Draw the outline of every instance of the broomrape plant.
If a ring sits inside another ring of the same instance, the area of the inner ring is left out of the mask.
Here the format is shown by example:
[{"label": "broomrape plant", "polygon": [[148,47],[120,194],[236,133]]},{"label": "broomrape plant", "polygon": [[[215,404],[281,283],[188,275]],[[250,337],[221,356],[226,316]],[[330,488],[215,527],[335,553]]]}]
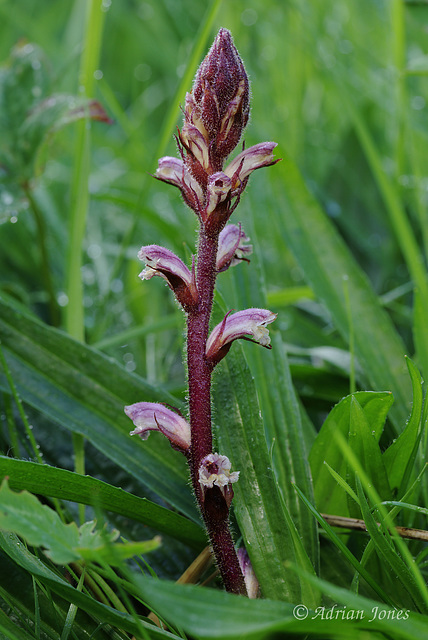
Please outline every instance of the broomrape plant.
[{"label": "broomrape plant", "polygon": [[209,329],[216,278],[218,274],[248,258],[252,250],[249,240],[240,224],[228,224],[253,171],[276,163],[273,153],[276,142],[262,142],[242,151],[224,168],[225,161],[238,144],[249,118],[250,102],[249,82],[244,66],[228,30],[221,28],[210,50],[197,71],[192,91],[186,95],[183,125],[176,138],[180,157],[160,158],[155,178],[179,188],[186,204],[198,216],[199,226],[196,256],[189,267],[168,249],[157,245],[142,246],[138,256],[146,265],[140,275],[141,280],[148,280],[155,276],[164,278],[186,314],[187,330],[187,361],[189,422],[176,410],[158,403],[140,402],[124,408],[136,427],[131,433],[146,439],[152,430],[158,430],[169,439],[172,447],[184,454],[188,461],[193,488],[225,587],[228,591],[255,597],[257,590],[248,557],[243,549],[236,552],[229,524],[229,512],[233,497],[233,484],[239,480],[240,471],[232,471],[228,456],[213,451],[211,407],[211,380],[213,369],[228,352],[234,340],[242,338],[271,349],[267,325],[275,320],[277,315],[266,309],[251,308],[227,314],[210,333]]}]

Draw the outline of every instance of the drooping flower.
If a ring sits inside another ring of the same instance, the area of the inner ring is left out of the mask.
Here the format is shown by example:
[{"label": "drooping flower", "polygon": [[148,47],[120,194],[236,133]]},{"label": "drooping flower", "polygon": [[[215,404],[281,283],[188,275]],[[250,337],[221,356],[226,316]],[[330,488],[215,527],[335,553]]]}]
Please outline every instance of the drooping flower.
[{"label": "drooping flower", "polygon": [[124,410],[126,414],[133,422],[136,428],[129,435],[139,435],[143,440],[147,439],[151,431],[158,431],[164,434],[170,441],[173,448],[177,449],[184,453],[188,453],[191,438],[190,431],[190,426],[183,417],[171,409],[160,403],[143,402],[139,402],[131,405],[126,406]]},{"label": "drooping flower", "polygon": [[251,308],[231,314],[233,315],[228,314],[224,317],[223,321],[216,326],[211,333],[207,341],[206,348],[206,354],[207,360],[213,364],[218,363],[227,353],[232,343],[235,339],[242,338],[256,342],[265,347],[270,349],[270,341],[269,332],[266,326],[275,320],[278,315],[268,310],[256,308]]},{"label": "drooping flower", "polygon": [[231,463],[227,456],[224,456],[217,453],[213,453],[204,457],[199,468],[199,482],[204,496],[207,489],[211,489],[215,486],[220,488],[229,508],[233,495],[233,491],[230,485],[238,481],[240,472],[231,472]]},{"label": "drooping flower", "polygon": [[244,244],[250,240],[242,229],[240,225],[229,224],[220,232],[216,263],[216,267],[218,272],[226,271],[230,266],[234,266],[243,260],[249,262],[247,256],[252,253],[252,245]]},{"label": "drooping flower", "polygon": [[178,300],[185,310],[192,308],[197,302],[198,296],[195,280],[194,266],[192,266],[192,271],[171,251],[158,245],[148,245],[142,247],[138,254],[138,258],[143,261],[147,265],[139,275],[142,280],[148,280],[155,276],[159,276],[165,279],[170,287],[174,292]]},{"label": "drooping flower", "polygon": [[246,585],[248,598],[253,599],[257,598],[259,593],[259,583],[256,576],[246,549],[241,547],[237,550],[237,554],[240,567],[244,577],[245,585]]},{"label": "drooping flower", "polygon": [[273,165],[281,160],[275,159],[273,155],[273,150],[278,144],[274,142],[261,142],[243,151],[234,158],[224,171],[230,178],[232,182],[232,195],[241,191],[244,182],[254,170],[259,168]]},{"label": "drooping flower", "polygon": [[202,209],[204,198],[202,190],[199,184],[188,170],[182,159],[166,156],[159,159],[155,177],[160,180],[178,187],[182,194],[183,198],[187,205],[195,211],[199,215]]}]

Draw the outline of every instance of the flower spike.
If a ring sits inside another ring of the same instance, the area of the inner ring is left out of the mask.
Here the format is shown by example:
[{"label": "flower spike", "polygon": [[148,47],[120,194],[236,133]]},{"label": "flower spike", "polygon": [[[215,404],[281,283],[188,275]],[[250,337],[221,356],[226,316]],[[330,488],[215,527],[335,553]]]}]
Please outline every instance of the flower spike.
[{"label": "flower spike", "polygon": [[206,348],[206,356],[208,361],[215,365],[225,356],[230,348],[232,342],[236,339],[241,338],[257,342],[266,348],[270,348],[270,339],[268,330],[265,326],[275,320],[278,315],[268,310],[255,308],[252,308],[237,312],[231,315],[227,314],[221,323],[216,326],[211,333],[207,341]]},{"label": "flower spike", "polygon": [[128,417],[132,420],[136,428],[129,435],[139,435],[143,440],[147,439],[151,431],[158,431],[162,433],[170,440],[172,447],[186,454],[190,447],[190,427],[186,420],[179,414],[160,403],[140,402],[125,407],[124,411]]},{"label": "flower spike", "polygon": [[165,279],[170,287],[174,292],[177,299],[186,311],[195,306],[198,299],[198,294],[195,281],[194,264],[191,271],[172,251],[157,245],[150,245],[142,247],[138,254],[139,259],[145,262],[147,266],[138,276],[143,280],[148,280],[155,276],[159,276]]},{"label": "flower spike", "polygon": [[250,240],[243,231],[240,225],[228,224],[222,231],[219,236],[219,240],[216,264],[217,271],[220,272],[227,270],[230,266],[234,266],[243,260],[249,262],[246,256],[252,254],[252,245],[244,244]]},{"label": "flower spike", "polygon": [[[183,143],[190,150],[189,165],[191,172],[198,178],[198,170],[202,169],[209,175],[221,170],[225,159],[237,145],[249,118],[249,82],[243,63],[235,46],[230,31],[221,27],[210,50],[198,69],[192,91],[186,98],[185,115],[185,123],[181,134]],[[196,153],[192,144],[197,148]],[[196,128],[197,132],[192,127]]]}]

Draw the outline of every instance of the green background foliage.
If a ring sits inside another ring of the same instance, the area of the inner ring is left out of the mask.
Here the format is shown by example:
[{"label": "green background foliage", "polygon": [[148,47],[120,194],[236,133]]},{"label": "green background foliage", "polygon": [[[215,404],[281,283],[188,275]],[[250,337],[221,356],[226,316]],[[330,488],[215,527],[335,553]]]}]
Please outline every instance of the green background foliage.
[{"label": "green background foliage", "polygon": [[[9,479],[0,492],[0,638],[147,638],[274,638],[312,635],[331,638],[422,637],[427,633],[426,549],[421,541],[399,538],[394,525],[427,530],[426,434],[427,408],[423,378],[428,376],[427,185],[428,7],[424,1],[384,0],[212,0],[0,0],[0,475]],[[156,432],[145,442],[131,438],[123,406],[140,400],[166,402],[186,412],[186,376],[183,362],[184,318],[161,279],[142,284],[136,254],[142,244],[163,244],[190,264],[198,225],[176,190],[152,180],[159,156],[176,153],[173,135],[196,69],[220,25],[231,30],[252,82],[252,116],[245,135],[246,146],[275,139],[280,164],[254,173],[232,221],[241,222],[255,249],[250,261],[219,275],[214,322],[228,310],[262,306],[279,314],[271,329],[272,351],[248,343],[236,344],[215,372],[213,398],[216,445],[242,474],[235,490],[233,522],[237,540],[246,546],[261,585],[262,600],[248,601],[222,592],[214,580],[206,587],[173,584],[207,543],[180,455]],[[368,533],[332,528],[321,513],[364,518]],[[361,620],[314,618],[317,606],[363,611]],[[309,607],[305,621],[292,616],[296,603]],[[160,629],[147,616],[153,609],[168,626]],[[400,621],[387,614],[391,607],[407,613]],[[386,612],[372,620],[374,607]],[[71,542],[60,533],[73,531]]]}]

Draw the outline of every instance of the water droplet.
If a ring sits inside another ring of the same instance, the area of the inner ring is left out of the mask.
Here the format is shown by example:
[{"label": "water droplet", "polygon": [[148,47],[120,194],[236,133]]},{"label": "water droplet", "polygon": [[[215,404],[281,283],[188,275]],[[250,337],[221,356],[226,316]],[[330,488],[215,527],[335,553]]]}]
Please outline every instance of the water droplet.
[{"label": "water droplet", "polygon": [[90,258],[94,260],[100,257],[102,253],[102,249],[99,245],[94,243],[94,244],[89,245],[88,250],[87,248],[87,253]]},{"label": "water droplet", "polygon": [[69,299],[66,293],[64,292],[60,292],[57,297],[58,306],[63,307],[67,306]]},{"label": "water droplet", "polygon": [[111,282],[110,287],[111,291],[114,293],[121,293],[123,290],[123,282],[119,279],[115,279]]},{"label": "water droplet", "polygon": [[415,110],[422,110],[425,106],[426,103],[425,99],[421,96],[414,96],[411,100],[411,107]]},{"label": "water droplet", "polygon": [[96,80],[101,80],[103,77],[103,72],[100,70],[96,70],[93,75]]},{"label": "water droplet", "polygon": [[241,17],[241,22],[246,26],[251,26],[257,22],[258,16],[257,12],[254,9],[248,8],[242,12]]},{"label": "water droplet", "polygon": [[12,204],[13,202],[13,196],[8,191],[4,191],[3,193],[2,191],[1,198],[2,202],[7,206]]},{"label": "water droplet", "polygon": [[151,77],[152,73],[152,69],[150,65],[143,63],[138,65],[137,65],[134,70],[134,76],[138,81],[142,82],[146,81]]}]

